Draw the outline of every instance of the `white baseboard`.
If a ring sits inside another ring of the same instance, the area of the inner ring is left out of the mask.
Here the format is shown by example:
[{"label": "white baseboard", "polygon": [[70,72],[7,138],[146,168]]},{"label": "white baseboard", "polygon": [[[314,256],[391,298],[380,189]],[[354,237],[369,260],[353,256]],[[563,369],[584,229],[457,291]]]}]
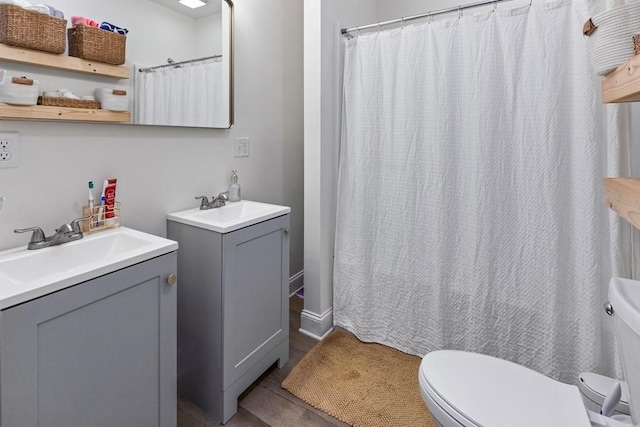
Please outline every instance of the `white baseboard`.
[{"label": "white baseboard", "polygon": [[291,297],[297,291],[304,286],[304,269],[293,276],[289,278],[289,296]]},{"label": "white baseboard", "polygon": [[318,341],[321,341],[329,335],[333,330],[333,327],[322,336],[317,336],[301,328],[297,331],[304,335],[308,336]]},{"label": "white baseboard", "polygon": [[320,341],[324,339],[329,333],[333,331],[333,323],[332,308],[330,308],[320,315],[304,309],[301,314],[301,326],[298,332]]}]

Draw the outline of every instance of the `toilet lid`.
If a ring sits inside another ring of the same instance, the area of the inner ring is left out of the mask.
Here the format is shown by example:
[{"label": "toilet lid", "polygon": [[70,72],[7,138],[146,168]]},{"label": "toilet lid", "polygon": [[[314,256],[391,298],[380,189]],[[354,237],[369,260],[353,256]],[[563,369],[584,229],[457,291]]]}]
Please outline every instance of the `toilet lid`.
[{"label": "toilet lid", "polygon": [[555,427],[587,427],[591,425],[577,387],[558,382],[525,367],[500,359],[475,353],[449,350],[431,352],[425,356],[420,367],[420,375],[431,389],[430,394],[434,393],[455,412],[450,415],[465,425],[467,420],[479,426],[492,427]]}]

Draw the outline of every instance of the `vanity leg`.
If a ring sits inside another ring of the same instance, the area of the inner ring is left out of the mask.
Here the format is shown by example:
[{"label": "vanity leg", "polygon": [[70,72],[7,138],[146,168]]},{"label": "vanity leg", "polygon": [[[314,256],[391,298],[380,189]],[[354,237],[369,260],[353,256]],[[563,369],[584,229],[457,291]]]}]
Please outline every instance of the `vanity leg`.
[{"label": "vanity leg", "polygon": [[231,387],[230,389],[222,393],[222,414],[221,418],[222,424],[226,423],[237,413],[238,405],[237,406],[239,394],[235,388]]},{"label": "vanity leg", "polygon": [[285,366],[288,362],[289,358],[289,345],[288,340],[285,340],[284,342],[280,344],[279,353],[279,357],[277,363],[277,368],[280,369]]}]

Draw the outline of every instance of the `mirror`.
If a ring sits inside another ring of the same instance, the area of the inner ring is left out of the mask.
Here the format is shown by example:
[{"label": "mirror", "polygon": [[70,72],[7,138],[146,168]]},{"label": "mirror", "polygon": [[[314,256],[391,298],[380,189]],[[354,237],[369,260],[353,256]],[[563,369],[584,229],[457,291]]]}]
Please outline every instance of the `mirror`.
[{"label": "mirror", "polygon": [[10,74],[28,76],[40,80],[40,92],[67,89],[79,96],[93,95],[96,88],[127,90],[132,124],[214,128],[230,128],[233,123],[233,83],[232,64],[233,4],[231,0],[194,0],[204,4],[194,9],[184,6],[177,0],[86,0],[82,2],[75,0],[56,0],[54,7],[64,13],[69,28],[72,16],[86,17],[98,23],[107,22],[119,27],[128,29],[126,44],[126,67],[131,68],[131,78],[121,80],[89,74],[72,73],[22,64],[3,64]]},{"label": "mirror", "polygon": [[[156,48],[151,52],[144,48],[135,56],[136,60],[132,67],[134,88],[132,121],[137,124],[222,128],[229,128],[232,123],[231,84],[231,28],[232,6],[231,1],[212,0],[206,3],[196,0],[204,5],[192,9],[185,6],[176,0],[146,0],[189,18],[173,19],[172,24],[176,28],[171,28],[172,38],[183,38],[178,48],[173,52]],[[152,34],[158,34],[156,29]]]}]

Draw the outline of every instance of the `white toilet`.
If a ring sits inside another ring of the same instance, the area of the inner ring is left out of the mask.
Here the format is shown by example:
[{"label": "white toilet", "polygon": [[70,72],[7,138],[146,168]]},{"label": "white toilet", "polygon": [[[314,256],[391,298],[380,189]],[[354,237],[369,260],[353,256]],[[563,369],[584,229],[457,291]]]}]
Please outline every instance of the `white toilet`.
[{"label": "white toilet", "polygon": [[439,425],[445,427],[621,427],[640,426],[640,281],[614,278],[610,281],[609,296],[618,337],[623,369],[629,392],[629,403],[633,424],[615,417],[606,417],[586,409],[578,387],[558,382],[532,370],[508,361],[480,354],[453,350],[434,351],[424,356],[419,371],[419,383],[423,399]]}]

